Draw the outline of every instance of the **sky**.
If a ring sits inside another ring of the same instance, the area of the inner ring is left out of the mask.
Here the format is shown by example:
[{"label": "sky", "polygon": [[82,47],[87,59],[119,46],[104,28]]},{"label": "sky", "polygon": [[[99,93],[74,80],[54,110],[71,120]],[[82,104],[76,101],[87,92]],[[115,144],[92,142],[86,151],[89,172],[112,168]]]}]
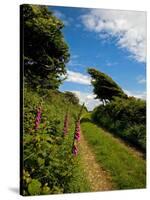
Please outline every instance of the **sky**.
[{"label": "sky", "polygon": [[78,8],[49,6],[49,10],[53,11],[55,16],[62,20],[64,22],[63,35],[69,47],[70,56],[70,60],[67,64],[67,78],[60,87],[60,91],[70,91],[76,94],[79,98],[81,103],[85,102],[88,110],[92,110],[96,106],[100,104],[100,101],[94,96],[90,77],[87,72],[87,67],[92,67],[108,75],[121,86],[121,87],[127,95],[145,99],[146,97],[146,13],[139,11],[123,11],[119,10],[97,9]]}]

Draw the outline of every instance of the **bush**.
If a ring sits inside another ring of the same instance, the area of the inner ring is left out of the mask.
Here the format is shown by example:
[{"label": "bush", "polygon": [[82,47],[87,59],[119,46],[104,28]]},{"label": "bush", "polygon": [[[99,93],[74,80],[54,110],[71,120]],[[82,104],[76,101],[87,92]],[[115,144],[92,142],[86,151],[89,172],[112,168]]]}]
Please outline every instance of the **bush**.
[{"label": "bush", "polygon": [[73,104],[79,104],[79,99],[74,93],[67,91],[66,93],[65,91],[65,96],[68,101]]},{"label": "bush", "polygon": [[118,98],[114,98],[114,100],[105,105],[101,105],[94,109],[92,116],[93,121],[112,132],[116,134],[133,144],[145,150],[146,146],[146,102],[143,100],[137,99],[133,97],[131,97],[127,99]]},{"label": "bush", "polygon": [[132,126],[127,128],[124,133],[124,136],[134,144],[141,147],[143,149],[147,148],[146,147],[146,128],[145,126],[141,124],[142,125],[139,125],[135,124],[137,125],[132,125]]}]

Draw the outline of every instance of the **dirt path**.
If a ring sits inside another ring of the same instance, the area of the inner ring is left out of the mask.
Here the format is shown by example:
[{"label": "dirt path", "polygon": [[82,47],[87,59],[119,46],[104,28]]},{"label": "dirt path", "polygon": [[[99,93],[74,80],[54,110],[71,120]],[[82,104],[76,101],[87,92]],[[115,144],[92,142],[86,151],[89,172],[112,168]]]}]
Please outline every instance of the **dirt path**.
[{"label": "dirt path", "polygon": [[86,175],[91,187],[91,189],[93,192],[100,191],[106,191],[114,189],[111,179],[110,175],[103,169],[102,168],[96,161],[93,153],[87,142],[84,137],[82,133],[81,135],[80,144],[80,151],[82,158],[82,164],[84,168],[85,172]]}]

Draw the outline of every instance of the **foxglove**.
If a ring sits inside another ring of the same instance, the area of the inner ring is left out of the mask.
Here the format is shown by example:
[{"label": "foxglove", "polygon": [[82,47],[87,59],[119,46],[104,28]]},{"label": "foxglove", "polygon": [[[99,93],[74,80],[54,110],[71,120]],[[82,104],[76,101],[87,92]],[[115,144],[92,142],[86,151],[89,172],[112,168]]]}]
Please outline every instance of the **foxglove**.
[{"label": "foxglove", "polygon": [[39,125],[41,120],[41,116],[42,110],[40,106],[37,110],[37,113],[35,123],[35,129],[36,131],[39,127]]},{"label": "foxglove", "polygon": [[67,135],[68,131],[68,119],[69,121],[68,116],[68,112],[65,116],[64,123],[64,129],[63,130],[64,136]]}]

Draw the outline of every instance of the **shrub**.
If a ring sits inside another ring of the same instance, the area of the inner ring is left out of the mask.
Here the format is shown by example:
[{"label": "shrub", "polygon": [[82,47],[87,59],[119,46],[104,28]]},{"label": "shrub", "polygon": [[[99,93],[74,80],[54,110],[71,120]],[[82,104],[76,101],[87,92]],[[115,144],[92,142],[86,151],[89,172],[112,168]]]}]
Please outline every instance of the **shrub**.
[{"label": "shrub", "polygon": [[141,148],[145,150],[146,146],[146,136],[145,131],[146,133],[146,128],[145,126],[141,124],[142,125],[139,125],[135,124],[137,125],[132,125],[132,126],[127,128],[124,132],[124,136],[130,141],[134,144],[141,147]]},{"label": "shrub", "polygon": [[127,99],[118,98],[114,98],[114,100],[110,102],[105,105],[101,105],[94,109],[92,116],[93,121],[112,132],[118,135],[124,139],[137,146],[145,150],[146,146],[146,102],[143,100],[137,99],[133,97],[131,97]]},{"label": "shrub", "polygon": [[67,91],[66,93],[65,91],[65,96],[68,101],[73,104],[79,104],[79,99],[74,93]]}]

